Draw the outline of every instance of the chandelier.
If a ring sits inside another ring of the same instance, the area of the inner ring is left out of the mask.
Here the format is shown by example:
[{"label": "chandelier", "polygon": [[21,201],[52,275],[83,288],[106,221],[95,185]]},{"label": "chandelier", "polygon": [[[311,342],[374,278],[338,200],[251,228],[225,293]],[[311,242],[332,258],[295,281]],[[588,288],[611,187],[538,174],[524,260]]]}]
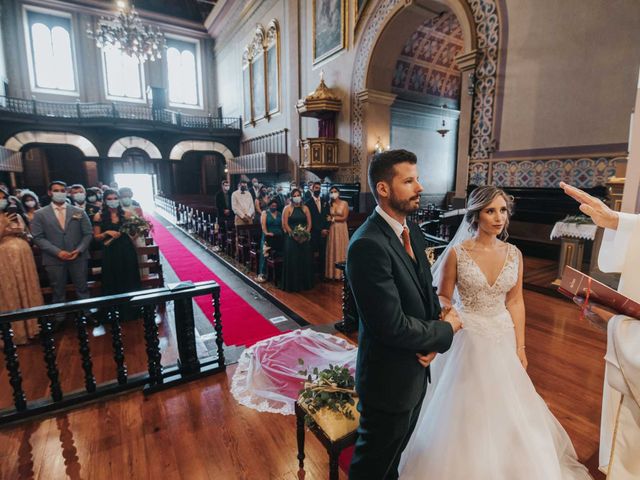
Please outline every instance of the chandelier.
[{"label": "chandelier", "polygon": [[158,28],[143,24],[133,4],[129,6],[123,1],[117,1],[118,12],[116,17],[109,18],[101,17],[94,32],[89,24],[87,31],[88,36],[95,40],[97,46],[101,49],[114,47],[143,64],[147,60],[154,61],[162,57],[162,52],[166,45],[164,34]]}]

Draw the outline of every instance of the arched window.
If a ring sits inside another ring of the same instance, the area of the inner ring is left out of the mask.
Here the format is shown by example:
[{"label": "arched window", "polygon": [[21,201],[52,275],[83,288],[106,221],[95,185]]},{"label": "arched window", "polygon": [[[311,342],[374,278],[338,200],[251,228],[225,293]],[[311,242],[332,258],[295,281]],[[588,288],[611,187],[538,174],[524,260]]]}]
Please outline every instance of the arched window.
[{"label": "arched window", "polygon": [[27,10],[28,35],[30,54],[30,71],[32,88],[57,91],[61,93],[77,92],[71,37],[71,18]]},{"label": "arched window", "polygon": [[167,59],[168,77],[169,103],[176,106],[198,107],[202,105],[201,98],[201,86],[198,42],[182,41],[170,38],[167,41]]},{"label": "arched window", "polygon": [[125,54],[120,50],[114,47],[103,48],[103,63],[105,87],[106,94],[108,98],[122,100],[131,100],[144,101],[145,83],[143,66],[135,59]]}]

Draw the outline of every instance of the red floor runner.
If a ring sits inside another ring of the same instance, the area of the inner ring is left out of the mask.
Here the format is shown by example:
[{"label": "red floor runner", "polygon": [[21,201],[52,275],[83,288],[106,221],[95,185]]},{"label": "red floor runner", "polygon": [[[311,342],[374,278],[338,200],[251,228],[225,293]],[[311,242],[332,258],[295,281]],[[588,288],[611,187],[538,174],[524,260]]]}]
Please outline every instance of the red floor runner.
[{"label": "red floor runner", "polygon": [[[154,227],[153,236],[162,253],[173,269],[180,280],[185,281],[190,280],[194,282],[215,280],[221,287],[221,308],[224,344],[229,345],[242,345],[249,346],[259,341],[282,333],[243,299],[229,287],[164,227],[161,222],[152,217],[148,216]],[[213,324],[213,308],[210,296],[201,296],[194,299],[209,321]]]}]

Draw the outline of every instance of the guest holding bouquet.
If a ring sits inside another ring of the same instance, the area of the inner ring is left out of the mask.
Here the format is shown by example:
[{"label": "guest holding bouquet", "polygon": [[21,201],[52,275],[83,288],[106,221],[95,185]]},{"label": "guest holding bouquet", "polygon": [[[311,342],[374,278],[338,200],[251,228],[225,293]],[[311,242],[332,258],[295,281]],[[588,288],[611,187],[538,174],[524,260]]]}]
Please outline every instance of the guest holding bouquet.
[{"label": "guest holding bouquet", "polygon": [[268,202],[268,208],[261,213],[262,238],[260,248],[260,253],[259,274],[257,280],[259,282],[263,282],[267,279],[265,278],[266,264],[266,258],[282,253],[283,237],[282,220],[282,216],[278,209],[278,202],[275,197]]},{"label": "guest holding bouquet", "polygon": [[[140,290],[141,285],[136,248],[132,239],[129,235],[121,231],[124,224],[131,218],[132,214],[124,211],[120,203],[118,192],[110,189],[105,191],[103,196],[104,202],[103,209],[94,217],[94,238],[103,243],[102,268],[102,295],[110,295]],[[130,313],[121,310],[121,318]]]},{"label": "guest holding bouquet", "polygon": [[313,288],[314,280],[311,246],[309,241],[312,224],[309,208],[302,203],[302,192],[296,188],[291,191],[291,204],[285,207],[282,216],[282,226],[286,235],[282,279],[282,287],[285,291],[294,292],[306,290]]}]

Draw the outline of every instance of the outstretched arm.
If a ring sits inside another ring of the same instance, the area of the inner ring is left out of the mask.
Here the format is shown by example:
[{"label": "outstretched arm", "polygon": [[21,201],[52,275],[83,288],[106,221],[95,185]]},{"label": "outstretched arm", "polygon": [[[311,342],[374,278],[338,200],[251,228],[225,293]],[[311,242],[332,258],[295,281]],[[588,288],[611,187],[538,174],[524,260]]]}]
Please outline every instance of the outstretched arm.
[{"label": "outstretched arm", "polygon": [[351,244],[347,258],[347,276],[363,322],[372,335],[380,342],[386,345],[415,352],[444,352],[448,350],[452,342],[454,330],[448,322],[436,321],[429,322],[407,315],[403,312],[398,289],[394,280],[389,253],[374,241],[362,238]]}]

